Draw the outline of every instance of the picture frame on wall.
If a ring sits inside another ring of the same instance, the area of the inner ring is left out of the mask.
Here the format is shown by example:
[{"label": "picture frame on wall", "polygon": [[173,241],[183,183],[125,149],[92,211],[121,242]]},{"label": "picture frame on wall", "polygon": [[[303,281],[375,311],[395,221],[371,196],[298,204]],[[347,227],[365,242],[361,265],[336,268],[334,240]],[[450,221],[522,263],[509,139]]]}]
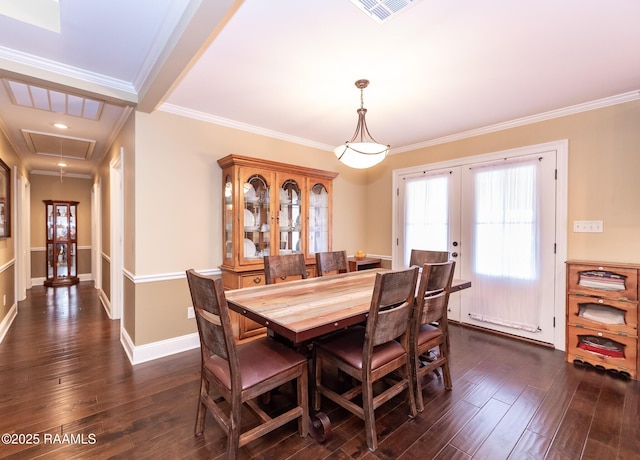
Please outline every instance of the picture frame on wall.
[{"label": "picture frame on wall", "polygon": [[0,158],[0,238],[7,238],[11,236],[11,208],[10,210],[11,200],[10,193],[11,189],[10,185],[11,179],[11,171],[8,165]]}]

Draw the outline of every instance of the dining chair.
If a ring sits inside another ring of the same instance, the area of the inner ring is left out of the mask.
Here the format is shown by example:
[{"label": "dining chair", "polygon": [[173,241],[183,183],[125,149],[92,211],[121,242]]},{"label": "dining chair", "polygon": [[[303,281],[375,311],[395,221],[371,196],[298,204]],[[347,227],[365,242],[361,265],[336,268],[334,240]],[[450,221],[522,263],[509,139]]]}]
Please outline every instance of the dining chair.
[{"label": "dining chair", "polygon": [[445,251],[419,250],[417,249],[413,249],[411,250],[409,266],[414,266],[422,267],[426,263],[441,263],[449,261],[449,252]]},{"label": "dining chair", "polygon": [[265,283],[270,284],[298,279],[307,279],[308,275],[303,253],[296,253],[294,254],[264,256],[264,261]]},{"label": "dining chair", "polygon": [[[365,328],[357,325],[313,342],[313,358],[315,378],[313,402],[315,410],[320,410],[321,394],[364,420],[367,446],[374,452],[377,448],[377,436],[375,422],[375,410],[390,399],[406,390],[406,395],[410,416],[416,416],[414,383],[411,378],[409,358],[409,322],[414,302],[418,271],[417,266],[404,270],[376,274],[374,289]],[[336,381],[323,374],[325,364],[353,378],[354,386],[344,391],[335,389]],[[382,379],[394,372],[394,379]]]},{"label": "dining chair", "polygon": [[[424,264],[422,270],[415,303],[411,317],[410,334],[411,375],[415,385],[417,410],[421,412],[425,409],[422,394],[422,381],[425,375],[442,368],[444,388],[448,390],[452,389],[452,381],[449,366],[449,352],[447,308],[455,266],[455,260],[443,263]],[[437,354],[428,353],[433,349],[437,349]]]},{"label": "dining chair", "polygon": [[345,273],[349,273],[349,266],[346,251],[319,252],[315,253],[316,263],[316,268],[318,276],[325,276],[330,274]]},{"label": "dining chair", "polygon": [[[271,431],[298,418],[298,432],[301,437],[307,436],[309,423],[308,399],[308,373],[307,358],[288,347],[266,337],[261,338],[242,344],[236,344],[233,335],[228,307],[221,280],[201,275],[190,269],[186,272],[196,318],[201,348],[201,367],[200,390],[196,417],[195,436],[203,435],[206,415],[208,410],[227,436],[227,458],[236,458],[239,448]],[[294,380],[297,384],[297,404],[272,417],[261,408],[255,399],[266,392]],[[241,416],[247,413],[242,406],[249,408],[258,418],[258,422],[242,423]],[[227,400],[225,405],[219,396]],[[251,428],[242,431],[243,426]]]}]

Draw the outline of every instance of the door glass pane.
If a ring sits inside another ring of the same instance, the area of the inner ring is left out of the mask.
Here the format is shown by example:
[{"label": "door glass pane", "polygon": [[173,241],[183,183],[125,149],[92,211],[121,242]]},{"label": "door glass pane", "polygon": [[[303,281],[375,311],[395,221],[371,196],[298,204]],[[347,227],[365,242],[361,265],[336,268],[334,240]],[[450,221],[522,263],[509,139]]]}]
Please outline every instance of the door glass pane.
[{"label": "door glass pane", "polygon": [[230,175],[227,175],[225,179],[224,202],[225,211],[224,212],[224,259],[233,259],[233,204],[232,196],[233,198],[232,180]]},{"label": "door glass pane", "polygon": [[69,269],[70,276],[76,276],[77,274],[77,263],[76,265],[77,252],[76,243],[71,243],[70,246],[69,257],[68,261]]},{"label": "door glass pane", "polygon": [[270,223],[271,219],[270,198],[270,188],[265,178],[257,174],[250,177],[243,185],[244,204],[243,217],[242,215],[244,234],[243,253],[245,259],[253,259],[260,258],[270,254]]},{"label": "door glass pane", "polygon": [[[48,205],[46,206],[47,212],[47,237],[48,241],[53,239],[54,226],[53,205]],[[49,256],[47,260],[51,260]]]},{"label": "door glass pane", "polygon": [[56,246],[56,257],[55,261],[57,273],[57,278],[65,278],[69,276],[68,265],[68,257],[69,257],[67,244],[58,243]]},{"label": "door glass pane", "polygon": [[418,178],[406,180],[405,189],[405,217],[404,254],[405,266],[409,262],[411,249],[442,251],[448,251],[449,227],[449,175],[438,174],[431,176],[425,176]]},{"label": "door glass pane", "polygon": [[313,255],[317,252],[324,252],[328,251],[329,244],[328,240],[329,236],[328,209],[328,192],[323,184],[318,183],[312,187],[309,199],[309,234],[308,249],[309,255]]},{"label": "door glass pane", "polygon": [[302,199],[300,186],[293,180],[286,180],[281,186],[279,192],[279,216],[278,214],[280,254],[296,253],[301,251],[301,201]]},{"label": "door glass pane", "polygon": [[76,209],[73,205],[69,207],[69,238],[71,239],[75,239],[76,237]]},{"label": "door glass pane", "polygon": [[67,206],[56,205],[56,209],[55,213],[56,217],[56,239],[68,239],[68,225]]},{"label": "door glass pane", "polygon": [[540,234],[539,194],[540,188],[538,171],[541,163],[537,157],[527,160],[502,161],[496,164],[483,165],[470,169],[473,211],[471,218],[473,239],[471,243],[471,270],[474,289],[474,301],[468,313],[470,319],[534,333],[540,329],[540,302],[542,285],[539,260]]},{"label": "door glass pane", "polygon": [[53,250],[53,244],[49,243],[47,245],[47,278],[52,279],[54,274],[54,268],[53,257],[54,259]]}]

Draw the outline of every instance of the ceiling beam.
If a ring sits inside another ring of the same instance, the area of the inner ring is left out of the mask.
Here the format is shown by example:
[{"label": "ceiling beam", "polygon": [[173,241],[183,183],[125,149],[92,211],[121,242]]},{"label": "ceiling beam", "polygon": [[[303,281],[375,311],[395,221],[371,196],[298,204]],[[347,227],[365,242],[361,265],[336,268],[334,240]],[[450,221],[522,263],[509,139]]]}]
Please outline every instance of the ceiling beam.
[{"label": "ceiling beam", "polygon": [[157,108],[163,101],[215,38],[242,4],[244,0],[193,0],[186,9],[181,21],[176,28],[174,33],[165,47],[163,52],[139,88],[137,110],[149,113]]}]

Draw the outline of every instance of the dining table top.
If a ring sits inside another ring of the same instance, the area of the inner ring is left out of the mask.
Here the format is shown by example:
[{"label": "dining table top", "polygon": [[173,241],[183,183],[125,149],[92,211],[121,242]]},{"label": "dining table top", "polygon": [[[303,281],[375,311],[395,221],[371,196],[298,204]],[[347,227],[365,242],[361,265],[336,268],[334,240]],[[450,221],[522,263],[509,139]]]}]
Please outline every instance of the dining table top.
[{"label": "dining table top", "polygon": [[[226,298],[230,309],[254,321],[295,344],[299,344],[328,333],[350,326],[364,322],[368,314],[377,273],[388,271],[388,269],[372,269],[334,275],[225,291]],[[471,287],[471,281],[455,279],[452,284],[452,293]]]}]

